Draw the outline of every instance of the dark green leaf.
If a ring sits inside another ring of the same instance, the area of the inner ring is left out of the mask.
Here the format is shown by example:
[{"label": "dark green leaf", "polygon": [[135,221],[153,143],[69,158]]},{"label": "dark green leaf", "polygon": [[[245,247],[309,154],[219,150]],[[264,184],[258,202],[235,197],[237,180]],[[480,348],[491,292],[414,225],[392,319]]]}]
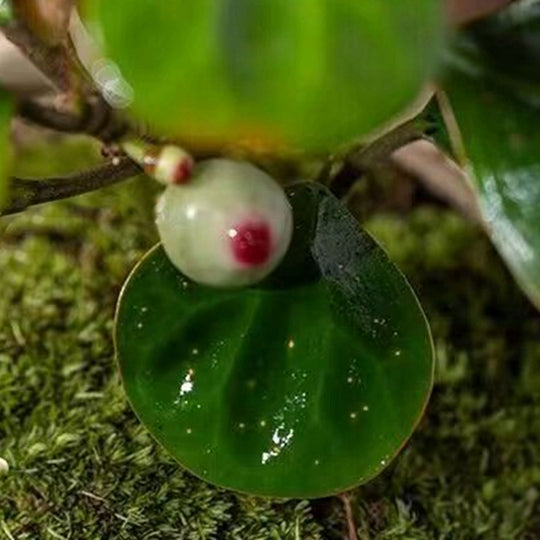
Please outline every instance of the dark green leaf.
[{"label": "dark green leaf", "polygon": [[159,127],[182,136],[209,138],[253,137],[277,143],[295,143],[310,148],[326,148],[364,134],[396,114],[416,95],[432,68],[441,42],[440,2],[432,0],[383,0],[359,2],[355,0],[174,0],[163,1],[132,0],[128,3],[88,0],[92,5],[100,1],[99,13],[108,51],[135,90],[134,110]]},{"label": "dark green leaf", "polygon": [[372,479],[390,462],[410,436],[426,404],[432,383],[433,353],[429,331],[422,310],[403,276],[336,198],[316,184],[299,184],[288,189],[295,216],[295,234],[289,254],[273,276],[258,287],[240,290],[209,289],[188,281],[171,265],[160,246],[150,252],[137,267],[124,288],[117,314],[116,337],[117,354],[127,393],[136,412],[148,429],[183,466],[210,482],[236,490],[274,497],[320,497],[342,491]]},{"label": "dark green leaf", "polygon": [[462,35],[449,55],[445,86],[463,138],[466,153],[470,163],[482,210],[494,242],[522,287],[536,305],[540,305],[540,3],[521,2],[496,17],[475,26]]}]

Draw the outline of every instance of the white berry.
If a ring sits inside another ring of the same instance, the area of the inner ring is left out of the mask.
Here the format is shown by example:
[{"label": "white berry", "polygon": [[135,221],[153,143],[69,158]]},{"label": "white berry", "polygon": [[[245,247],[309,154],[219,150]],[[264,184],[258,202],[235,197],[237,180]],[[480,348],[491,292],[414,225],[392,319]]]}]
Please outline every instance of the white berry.
[{"label": "white berry", "polygon": [[181,186],[169,185],[157,203],[157,225],[165,251],[174,265],[184,274],[193,280],[202,284],[225,287],[245,286],[258,282],[274,270],[284,256],[290,244],[292,233],[292,210],[282,189],[270,176],[250,164],[222,159],[213,159],[197,165],[189,182]]}]

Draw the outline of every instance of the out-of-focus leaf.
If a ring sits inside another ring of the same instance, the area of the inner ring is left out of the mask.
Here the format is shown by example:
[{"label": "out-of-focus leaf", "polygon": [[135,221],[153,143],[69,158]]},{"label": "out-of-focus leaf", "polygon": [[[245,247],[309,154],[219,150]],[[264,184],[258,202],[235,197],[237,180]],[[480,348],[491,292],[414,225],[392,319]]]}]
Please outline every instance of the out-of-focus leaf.
[{"label": "out-of-focus leaf", "polygon": [[5,24],[11,21],[12,17],[12,11],[10,3],[6,0],[0,0],[0,26]]},{"label": "out-of-focus leaf", "polygon": [[0,88],[0,208],[5,200],[7,192],[8,175],[11,167],[12,155],[11,147],[9,139],[10,129],[10,124],[12,113],[12,102],[10,96]]},{"label": "out-of-focus leaf", "polygon": [[494,243],[526,293],[536,305],[540,307],[540,2],[519,2],[500,14],[471,28],[458,37],[456,44],[449,53],[444,84],[460,129],[482,210]]},{"label": "out-of-focus leaf", "polygon": [[130,277],[119,302],[116,325],[116,348],[126,390],[133,408],[150,431],[180,463],[204,479],[229,488],[260,495],[280,497],[320,497],[337,493],[369,480],[385,468],[411,434],[422,413],[431,388],[433,372],[433,353],[429,330],[420,306],[403,276],[344,206],[325,189],[313,184],[301,184],[287,189],[294,213],[295,231],[289,254],[268,281],[250,288],[227,290],[204,287],[189,281],[170,263],[161,246],[149,252]]},{"label": "out-of-focus leaf", "polygon": [[144,0],[114,1],[86,0],[101,23],[107,50],[135,91],[134,110],[159,128],[193,139],[255,138],[270,142],[298,144],[307,148],[327,148],[368,132],[400,111],[417,93],[431,71],[442,40],[441,12],[439,2],[434,0],[294,0],[171,0],[155,2]]}]

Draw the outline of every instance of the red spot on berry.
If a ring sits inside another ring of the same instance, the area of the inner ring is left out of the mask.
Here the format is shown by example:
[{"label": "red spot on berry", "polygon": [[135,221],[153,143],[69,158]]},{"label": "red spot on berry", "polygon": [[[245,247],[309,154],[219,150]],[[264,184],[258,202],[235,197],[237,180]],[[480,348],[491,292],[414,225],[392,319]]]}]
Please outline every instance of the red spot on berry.
[{"label": "red spot on berry", "polygon": [[194,165],[193,160],[189,158],[185,158],[180,161],[176,167],[173,176],[173,184],[184,184],[188,181],[191,176],[193,169]]},{"label": "red spot on berry", "polygon": [[271,255],[272,247],[271,233],[268,224],[261,222],[246,222],[234,227],[230,229],[229,234],[233,254],[237,262],[246,266],[259,266],[265,264]]}]

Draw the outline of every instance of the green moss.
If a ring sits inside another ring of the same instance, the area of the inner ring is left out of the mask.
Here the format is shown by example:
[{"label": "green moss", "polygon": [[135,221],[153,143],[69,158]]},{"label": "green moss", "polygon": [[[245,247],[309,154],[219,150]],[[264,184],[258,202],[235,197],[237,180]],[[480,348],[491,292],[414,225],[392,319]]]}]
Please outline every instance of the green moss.
[{"label": "green moss", "polygon": [[[99,193],[49,205],[10,220],[0,242],[0,455],[10,463],[10,472],[0,477],[0,535],[19,540],[57,538],[88,539],[122,538],[213,539],[342,539],[345,521],[340,500],[274,502],[257,500],[210,487],[181,470],[145,432],[127,405],[114,364],[111,331],[116,296],[129,269],[156,239],[149,202],[152,189],[143,178]],[[372,483],[353,492],[353,508],[362,538],[406,539],[537,538],[540,527],[540,345],[540,317],[522,297],[484,236],[451,213],[427,207],[414,210],[406,219],[390,215],[373,217],[367,224],[410,279],[422,301],[433,328],[438,360],[437,384],[428,412],[416,435],[392,467]]]}]

